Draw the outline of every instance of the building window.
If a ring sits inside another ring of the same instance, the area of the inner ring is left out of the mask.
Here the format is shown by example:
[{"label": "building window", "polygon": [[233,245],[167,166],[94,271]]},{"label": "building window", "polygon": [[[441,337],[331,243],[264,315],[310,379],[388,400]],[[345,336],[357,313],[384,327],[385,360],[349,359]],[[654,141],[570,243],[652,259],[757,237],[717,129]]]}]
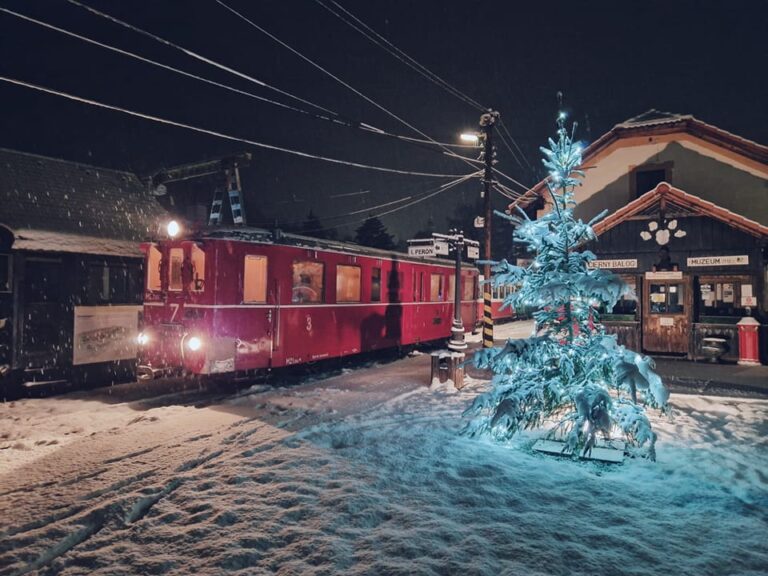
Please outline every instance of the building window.
[{"label": "building window", "polygon": [[182,272],[184,257],[182,248],[170,248],[170,267],[169,290],[178,291],[182,290],[183,287]]},{"label": "building window", "polygon": [[443,275],[439,274],[430,274],[430,301],[443,301],[444,297],[444,280]]},{"label": "building window", "polygon": [[672,162],[666,162],[668,163],[639,166],[632,171],[630,180],[631,192],[631,199],[637,198],[649,191],[654,189],[659,183],[666,182],[671,184],[672,174]]},{"label": "building window", "polygon": [[147,283],[147,289],[151,291],[161,291],[161,270],[160,272],[162,255],[160,250],[155,246],[150,246],[148,256]]},{"label": "building window", "polygon": [[11,260],[10,255],[4,254],[0,254],[0,292],[12,292],[11,277]]},{"label": "building window", "polygon": [[629,295],[624,295],[617,301],[610,314],[617,315],[627,315],[635,317],[637,312],[637,281],[635,277],[626,277],[622,276],[622,280],[632,289],[632,293]]},{"label": "building window", "polygon": [[650,284],[650,312],[661,314],[680,314],[684,313],[684,284]]},{"label": "building window", "polygon": [[205,287],[205,251],[196,245],[192,245],[191,251],[192,273],[192,291],[203,291]]},{"label": "building window", "polygon": [[372,268],[371,275],[371,302],[381,302],[381,268],[376,268]]},{"label": "building window", "polygon": [[292,303],[315,303],[322,302],[324,298],[324,264],[320,262],[308,261],[297,261],[293,263]]},{"label": "building window", "polygon": [[738,317],[746,315],[746,306],[756,307],[757,302],[755,285],[749,277],[702,277],[699,282],[700,302],[700,315],[723,317],[727,316]]},{"label": "building window", "polygon": [[248,303],[261,303],[266,302],[267,290],[267,266],[268,260],[266,256],[250,255],[246,255],[244,261],[243,288],[243,302]]},{"label": "building window", "polygon": [[336,275],[336,302],[360,302],[361,284],[361,270],[359,266],[338,265]]}]

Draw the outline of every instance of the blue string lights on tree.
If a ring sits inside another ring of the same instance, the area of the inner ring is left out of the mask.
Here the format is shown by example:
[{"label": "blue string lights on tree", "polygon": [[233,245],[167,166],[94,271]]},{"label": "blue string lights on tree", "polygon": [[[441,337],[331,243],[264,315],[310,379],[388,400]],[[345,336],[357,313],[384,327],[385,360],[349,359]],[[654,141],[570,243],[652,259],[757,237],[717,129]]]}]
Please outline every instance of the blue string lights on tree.
[{"label": "blue string lights on tree", "polygon": [[481,350],[474,357],[475,366],[493,371],[491,389],[477,397],[465,414],[471,418],[463,432],[471,436],[488,435],[499,440],[508,440],[521,430],[551,426],[548,437],[565,441],[564,452],[586,457],[600,437],[608,438],[623,435],[628,453],[654,459],[656,438],[645,411],[646,405],[665,410],[669,395],[660,378],[653,370],[653,361],[618,344],[615,335],[608,335],[599,320],[599,309],[611,310],[620,297],[632,294],[632,289],[613,273],[587,265],[596,257],[591,251],[579,249],[585,243],[596,238],[591,226],[604,216],[605,211],[586,224],[574,218],[574,190],[584,175],[580,170],[582,148],[566,130],[566,114],[560,113],[557,122],[557,141],[549,138],[549,146],[541,148],[549,175],[546,183],[554,208],[539,220],[530,220],[521,209],[519,215],[499,214],[515,223],[515,241],[523,243],[534,258],[528,267],[515,266],[504,260],[493,265],[492,286],[513,286],[518,289],[506,299],[505,306],[535,309],[536,333],[529,339],[509,340],[503,347]]}]

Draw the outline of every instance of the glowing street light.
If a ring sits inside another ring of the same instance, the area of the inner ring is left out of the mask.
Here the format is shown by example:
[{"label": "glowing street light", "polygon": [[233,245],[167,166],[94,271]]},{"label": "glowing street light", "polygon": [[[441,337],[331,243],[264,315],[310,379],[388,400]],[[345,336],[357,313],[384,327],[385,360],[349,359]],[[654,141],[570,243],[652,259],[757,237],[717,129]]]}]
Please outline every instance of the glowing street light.
[{"label": "glowing street light", "polygon": [[479,144],[480,138],[477,133],[462,133],[460,136],[460,140],[465,143],[477,145]]}]

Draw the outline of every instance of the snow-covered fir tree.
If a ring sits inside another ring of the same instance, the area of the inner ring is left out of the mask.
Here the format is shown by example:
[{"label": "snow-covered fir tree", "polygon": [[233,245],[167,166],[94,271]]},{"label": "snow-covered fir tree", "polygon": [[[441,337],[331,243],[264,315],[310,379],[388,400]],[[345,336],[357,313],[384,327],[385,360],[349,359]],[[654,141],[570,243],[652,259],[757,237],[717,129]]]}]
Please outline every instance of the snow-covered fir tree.
[{"label": "snow-covered fir tree", "polygon": [[504,260],[494,264],[492,285],[512,285],[519,288],[506,300],[505,305],[533,308],[537,328],[531,338],[508,341],[504,347],[478,351],[474,358],[475,365],[493,371],[492,389],[478,396],[465,414],[471,418],[464,431],[470,435],[488,435],[505,441],[522,429],[550,426],[549,437],[563,439],[567,450],[578,456],[587,455],[600,436],[623,435],[629,453],[655,458],[655,436],[645,411],[646,406],[666,409],[668,393],[660,378],[653,370],[653,360],[618,345],[615,335],[607,334],[599,320],[599,310],[611,310],[620,297],[631,293],[631,289],[615,274],[588,265],[596,256],[582,246],[596,237],[591,227],[605,212],[586,224],[574,217],[574,188],[580,184],[581,147],[566,130],[565,113],[560,113],[557,123],[557,141],[550,139],[548,148],[542,147],[544,165],[549,171],[547,185],[552,205],[551,211],[537,220],[530,220],[521,209],[520,215],[504,216],[515,223],[515,240],[524,244],[534,260],[528,267],[519,267]]}]

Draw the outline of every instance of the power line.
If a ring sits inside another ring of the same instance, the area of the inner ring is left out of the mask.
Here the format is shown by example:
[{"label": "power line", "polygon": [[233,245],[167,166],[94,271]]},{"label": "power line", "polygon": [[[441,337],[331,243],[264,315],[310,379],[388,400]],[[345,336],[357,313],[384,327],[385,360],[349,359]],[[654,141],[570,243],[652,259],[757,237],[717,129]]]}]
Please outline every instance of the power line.
[{"label": "power line", "polygon": [[487,111],[487,107],[485,107],[453,86],[400,49],[334,0],[330,2],[355,22],[352,22],[320,0],[315,0],[319,5],[357,31],[374,43],[417,72],[450,94],[483,112]]},{"label": "power line", "polygon": [[175,49],[193,58],[256,84],[259,86],[276,92],[334,116],[339,116],[336,112],[294,95],[290,93],[270,85],[249,75],[234,69],[181,46],[152,33],[93,8],[76,0],[66,0],[69,2],[94,14],[133,31],[146,36],[158,42]]},{"label": "power line", "polygon": [[441,174],[401,170],[352,162],[328,157],[321,156],[238,137],[215,131],[139,112],[93,100],[12,78],[0,76],[1,81],[17,85],[82,103],[106,109],[172,126],[178,127],[232,141],[236,141],[265,149],[282,152],[302,157],[313,159],[370,170],[415,176],[446,178],[453,178],[465,176],[454,174]]},{"label": "power line", "polygon": [[[371,104],[433,143],[439,146],[441,145],[429,136],[355,88],[303,54],[248,18],[244,15],[231,7],[221,0],[214,0],[220,5],[254,28],[293,53],[303,60],[324,73]],[[460,158],[466,163],[471,165],[472,161],[468,159],[455,155]],[[444,148],[443,148],[451,154],[455,154]],[[68,0],[74,2],[77,0]]]},{"label": "power line", "polygon": [[500,121],[500,125],[503,130],[507,135],[514,145],[532,173],[535,178],[535,170],[528,160],[527,158],[518,145],[515,139],[514,139],[504,123],[502,118]]},{"label": "power line", "polygon": [[[109,45],[51,24],[5,8],[0,7],[0,11],[27,21],[94,45],[138,60],[190,78],[246,96],[280,107],[307,115],[320,118],[345,125],[352,126],[352,121],[338,119],[338,114],[330,111],[336,118],[328,116],[321,116],[303,109],[276,101],[191,73],[142,56],[138,54]],[[321,108],[319,105],[311,104],[316,108]]]},{"label": "power line", "polygon": [[[446,183],[435,189],[425,192],[424,195],[408,203],[386,211],[375,214],[371,214],[365,218],[331,226],[326,226],[306,231],[309,232],[324,230],[330,230],[352,225],[358,223],[363,222],[372,216],[379,218],[394,213],[411,206],[429,199],[458,185],[477,174],[469,174],[450,182]],[[375,208],[369,208],[364,210],[358,211],[355,213],[368,212]]]},{"label": "power line", "polygon": [[[507,179],[513,183],[521,187],[524,191],[528,191],[529,187],[501,171],[494,167],[493,172]],[[512,192],[519,193],[508,188],[506,188]]]},{"label": "power line", "polygon": [[[314,118],[353,128],[357,128],[367,133],[381,135],[402,140],[409,143],[416,143],[435,144],[428,141],[390,133],[365,123],[355,121],[348,119],[336,112],[276,88],[270,87],[299,101],[309,103],[312,107],[328,111],[327,115],[314,113],[298,107],[289,105],[260,96],[253,93],[194,74],[101,42],[51,24],[5,8],[0,7],[0,11],[91,44],[138,60],[184,76],[258,100]],[[447,150],[441,150],[441,154],[466,161],[475,161]],[[163,39],[148,32],[146,33],[159,41],[168,42]],[[440,147],[459,146],[455,145],[439,143]],[[133,29],[140,30],[131,25],[125,24]]]}]

